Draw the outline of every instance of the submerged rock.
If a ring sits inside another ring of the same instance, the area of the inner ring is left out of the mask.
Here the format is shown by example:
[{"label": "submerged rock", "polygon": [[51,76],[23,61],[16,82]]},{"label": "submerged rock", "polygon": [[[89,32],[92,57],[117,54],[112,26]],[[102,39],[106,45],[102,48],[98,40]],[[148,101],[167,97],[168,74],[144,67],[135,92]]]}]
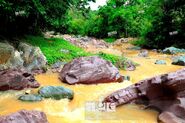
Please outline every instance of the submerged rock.
[{"label": "submerged rock", "polygon": [[34,75],[22,69],[6,69],[8,70],[4,70],[0,71],[0,91],[13,90],[21,90],[25,88],[37,88],[41,85],[35,80]]},{"label": "submerged rock", "polygon": [[72,90],[65,88],[61,86],[46,86],[44,87],[43,87],[39,89],[39,93],[42,97],[47,98],[52,98],[58,100],[65,98],[72,99],[73,99],[74,93]]},{"label": "submerged rock", "polygon": [[0,123],[48,123],[48,121],[45,113],[38,111],[33,111],[35,110],[29,111],[26,110],[22,110],[17,112],[6,116],[0,116]]},{"label": "submerged rock", "polygon": [[185,56],[177,56],[173,58],[173,60],[172,64],[174,65],[178,65],[185,66]]},{"label": "submerged rock", "polygon": [[23,95],[18,98],[18,99],[22,101],[35,102],[42,101],[42,97],[39,95],[35,95],[29,94],[31,95]]},{"label": "submerged rock", "polygon": [[[161,75],[147,79],[141,81],[135,84],[123,89],[117,91],[108,96],[104,99],[104,102],[109,102],[117,104],[115,105],[117,106],[128,103],[133,102],[146,105],[149,107],[153,107],[161,112],[160,116],[159,114],[159,119],[165,123],[172,123],[168,121],[177,121],[177,123],[184,123],[185,121],[185,73],[185,69],[182,69],[175,72],[173,72],[166,74]],[[166,112],[170,112],[171,113],[166,113]]]},{"label": "submerged rock", "polygon": [[149,54],[147,50],[141,50],[138,55],[138,56],[143,57],[148,57],[148,53]]},{"label": "submerged rock", "polygon": [[135,46],[127,48],[127,50],[141,50],[141,47],[137,46]]},{"label": "submerged rock", "polygon": [[121,76],[119,73],[119,70],[114,66],[113,66],[111,62],[104,60],[101,58],[94,56],[92,57],[85,57],[77,58],[66,64],[64,66],[61,72],[60,73],[60,77],[61,81],[65,82],[69,84],[80,84],[78,83],[87,84],[103,83],[116,82],[121,82],[123,78]]},{"label": "submerged rock", "polygon": [[156,60],[155,64],[164,65],[166,64],[166,61],[164,60]]},{"label": "submerged rock", "polygon": [[185,49],[181,49],[173,47],[167,47],[169,48],[165,48],[163,51],[163,53],[168,54],[172,54],[181,53],[185,53]]}]

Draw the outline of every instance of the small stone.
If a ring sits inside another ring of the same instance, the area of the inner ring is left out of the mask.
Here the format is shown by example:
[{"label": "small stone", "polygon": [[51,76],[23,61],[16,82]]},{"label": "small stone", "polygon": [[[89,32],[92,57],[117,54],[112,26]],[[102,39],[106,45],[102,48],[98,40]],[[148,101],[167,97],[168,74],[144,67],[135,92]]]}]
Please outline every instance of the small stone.
[{"label": "small stone", "polygon": [[22,101],[23,101],[33,102],[42,101],[42,97],[39,95],[23,95],[18,98],[18,99]]},{"label": "small stone", "polygon": [[149,54],[147,50],[141,50],[138,55],[138,56],[143,57],[148,57],[148,53]]},{"label": "small stone", "polygon": [[165,65],[166,63],[166,61],[164,60],[156,60],[155,64]]}]

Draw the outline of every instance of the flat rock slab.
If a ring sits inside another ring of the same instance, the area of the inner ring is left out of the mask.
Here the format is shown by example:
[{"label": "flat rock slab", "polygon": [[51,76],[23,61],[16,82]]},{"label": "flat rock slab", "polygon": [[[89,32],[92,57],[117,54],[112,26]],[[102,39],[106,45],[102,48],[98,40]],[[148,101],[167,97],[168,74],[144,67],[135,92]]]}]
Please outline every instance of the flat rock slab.
[{"label": "flat rock slab", "polygon": [[157,76],[147,79],[141,81],[135,84],[123,89],[117,91],[111,94],[105,98],[103,102],[107,102],[114,103],[118,106],[124,104],[134,102],[140,104],[144,104],[148,106],[149,107],[153,107],[161,112],[159,116],[159,120],[163,121],[165,123],[185,123],[185,68],[174,72]]},{"label": "flat rock slab", "polygon": [[78,83],[87,84],[106,83],[113,82],[122,82],[123,80],[123,79],[119,73],[119,70],[110,62],[96,56],[91,56],[93,57],[83,57],[77,58],[66,64],[64,66],[61,72],[60,73],[60,77],[61,81],[70,84],[80,84]]},{"label": "flat rock slab", "polygon": [[20,69],[6,69],[8,70],[4,70],[0,71],[0,91],[13,90],[21,90],[25,88],[38,88],[40,85],[35,79],[32,73],[27,72],[26,70]]},{"label": "flat rock slab", "polygon": [[17,112],[6,116],[0,116],[0,123],[48,123],[48,121],[45,113],[38,111],[32,111],[22,110]]},{"label": "flat rock slab", "polygon": [[29,102],[35,102],[42,101],[42,97],[39,95],[35,95],[29,94],[31,95],[23,95],[18,98],[19,100]]},{"label": "flat rock slab", "polygon": [[62,86],[46,86],[44,87],[43,87],[39,89],[39,93],[42,97],[47,98],[52,98],[58,100],[66,98],[71,99],[73,99],[74,93],[72,90],[65,88]]}]

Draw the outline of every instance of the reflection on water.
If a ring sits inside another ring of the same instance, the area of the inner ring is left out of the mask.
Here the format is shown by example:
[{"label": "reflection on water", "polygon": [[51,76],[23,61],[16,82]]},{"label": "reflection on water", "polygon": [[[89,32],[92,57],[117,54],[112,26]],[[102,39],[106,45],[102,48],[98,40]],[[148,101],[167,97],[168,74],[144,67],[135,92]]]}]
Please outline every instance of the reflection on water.
[{"label": "reflection on water", "polygon": [[[157,123],[157,112],[152,110],[143,110],[141,106],[131,105],[126,105],[118,107],[115,112],[111,114],[106,112],[98,114],[87,114],[91,117],[100,116],[94,120],[87,120],[85,116],[84,104],[88,101],[98,101],[103,99],[107,95],[117,90],[128,86],[140,80],[157,75],[164,73],[171,72],[183,67],[175,66],[171,65],[169,56],[150,52],[149,58],[141,58],[137,57],[138,51],[128,51],[124,50],[123,46],[113,47],[126,54],[125,55],[134,61],[141,65],[134,71],[130,72],[126,71],[120,71],[122,75],[129,75],[132,82],[127,81],[120,83],[113,83],[94,85],[68,85],[59,81],[58,74],[54,73],[49,73],[36,76],[36,79],[40,82],[42,86],[49,85],[61,85],[68,88],[72,89],[75,93],[73,101],[66,100],[68,99],[58,100],[46,99],[40,102],[36,102],[32,103],[24,102],[17,100],[18,97],[25,92],[25,90],[19,92],[11,91],[0,93],[0,115],[8,114],[23,109],[29,109],[34,110],[32,109],[40,110],[46,113],[50,123],[86,123],[91,122],[102,123],[106,122],[115,123]],[[161,59],[167,61],[167,65],[154,65],[156,59]],[[105,120],[106,118],[112,116],[114,120]],[[36,93],[38,91],[33,89],[32,93]]]}]

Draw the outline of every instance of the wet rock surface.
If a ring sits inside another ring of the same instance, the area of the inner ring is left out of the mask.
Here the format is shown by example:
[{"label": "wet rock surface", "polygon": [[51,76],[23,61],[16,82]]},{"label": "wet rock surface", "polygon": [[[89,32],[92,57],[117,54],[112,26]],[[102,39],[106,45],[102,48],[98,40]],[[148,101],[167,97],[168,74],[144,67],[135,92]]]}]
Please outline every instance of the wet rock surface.
[{"label": "wet rock surface", "polygon": [[185,66],[185,55],[183,56],[177,56],[173,58],[172,64],[175,65]]},{"label": "wet rock surface", "polygon": [[0,71],[0,91],[13,90],[21,90],[25,88],[38,88],[40,85],[35,79],[33,75],[33,74],[30,73],[25,70],[21,69],[6,69],[8,70],[4,70]]},{"label": "wet rock surface", "polygon": [[18,98],[19,100],[29,102],[35,102],[42,101],[42,97],[39,95],[35,95],[29,94],[31,95],[23,95]]},{"label": "wet rock surface", "polygon": [[157,60],[156,59],[155,64],[164,65],[166,64],[166,61],[164,60]]},{"label": "wet rock surface", "polygon": [[22,110],[17,112],[6,116],[0,116],[0,123],[48,123],[48,121],[45,113],[38,111],[34,111],[34,110],[32,111]]},{"label": "wet rock surface", "polygon": [[72,90],[65,88],[62,86],[44,86],[46,87],[41,87],[43,88],[39,89],[39,93],[42,97],[47,98],[52,98],[58,100],[66,98],[71,99],[73,99],[74,93]]},{"label": "wet rock surface", "polygon": [[78,83],[87,84],[106,83],[113,82],[121,82],[122,80],[122,78],[120,74],[119,75],[119,70],[108,61],[104,60],[101,58],[94,56],[92,57],[83,57],[77,58],[65,65],[60,73],[60,78],[62,82],[65,82],[69,84],[80,84]]},{"label": "wet rock surface", "polygon": [[185,49],[181,49],[173,47],[167,47],[169,48],[165,48],[162,52],[166,54],[174,54],[181,53],[185,53]]},{"label": "wet rock surface", "polygon": [[184,123],[185,121],[185,73],[185,69],[182,69],[175,72],[169,73],[143,80],[135,84],[123,89],[117,91],[108,96],[104,99],[104,102],[110,102],[114,103],[118,106],[124,104],[134,102],[134,103],[143,104],[147,105],[149,107],[154,108],[160,111],[161,113],[159,116],[159,120],[163,121],[165,123]]}]

